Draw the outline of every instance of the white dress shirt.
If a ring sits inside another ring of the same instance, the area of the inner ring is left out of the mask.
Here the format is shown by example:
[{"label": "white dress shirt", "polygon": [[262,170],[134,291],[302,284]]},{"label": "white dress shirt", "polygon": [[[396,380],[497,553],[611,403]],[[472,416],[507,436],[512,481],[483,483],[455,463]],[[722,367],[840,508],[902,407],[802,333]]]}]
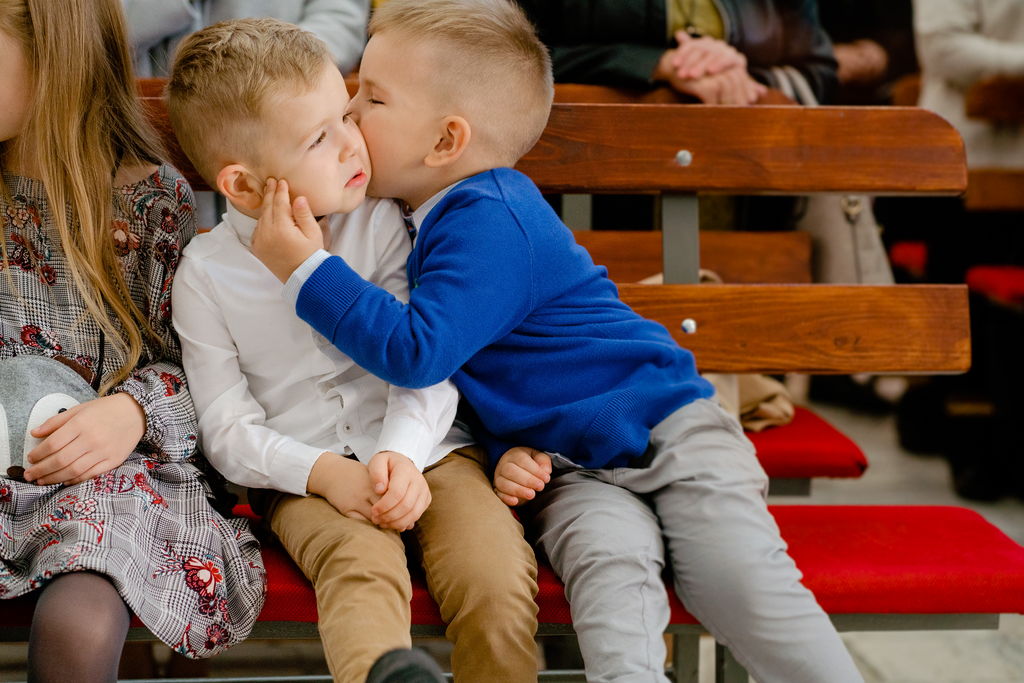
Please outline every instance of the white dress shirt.
[{"label": "white dress shirt", "polygon": [[[294,314],[294,295],[285,295],[281,282],[248,251],[256,222],[230,206],[222,221],[213,231],[195,237],[183,251],[172,294],[173,321],[182,343],[183,363],[199,418],[200,441],[207,458],[230,481],[247,487],[270,488],[304,496],[312,464],[325,451],[353,454],[364,464],[378,451],[389,450],[407,455],[421,470],[456,448],[473,443],[468,434],[453,422],[459,394],[449,381],[416,391],[389,385],[356,364]],[[330,216],[325,233],[326,250],[341,257],[362,276],[407,301],[408,290],[404,266],[411,247],[398,207],[392,200],[367,200],[350,214]]]}]

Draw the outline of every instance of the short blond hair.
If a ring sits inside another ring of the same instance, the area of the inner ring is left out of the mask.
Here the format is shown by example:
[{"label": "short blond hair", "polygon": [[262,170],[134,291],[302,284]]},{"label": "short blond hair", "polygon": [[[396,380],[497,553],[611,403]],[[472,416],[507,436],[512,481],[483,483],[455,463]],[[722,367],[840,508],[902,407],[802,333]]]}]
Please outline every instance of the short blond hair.
[{"label": "short blond hair", "polygon": [[269,18],[248,18],[220,22],[200,30],[184,39],[176,51],[167,88],[169,118],[181,147],[206,182],[212,187],[223,164],[241,157],[252,163],[259,163],[260,124],[271,97],[304,93],[315,88],[326,65],[334,63],[326,45],[313,34],[287,22]]},{"label": "short blond hair", "polygon": [[434,82],[443,98],[453,99],[471,113],[474,136],[490,146],[502,165],[512,166],[535,145],[546,125],[553,96],[553,80],[550,56],[523,11],[511,0],[389,0],[374,12],[369,27],[370,35],[395,31],[409,40],[427,42],[438,49],[439,72]]}]

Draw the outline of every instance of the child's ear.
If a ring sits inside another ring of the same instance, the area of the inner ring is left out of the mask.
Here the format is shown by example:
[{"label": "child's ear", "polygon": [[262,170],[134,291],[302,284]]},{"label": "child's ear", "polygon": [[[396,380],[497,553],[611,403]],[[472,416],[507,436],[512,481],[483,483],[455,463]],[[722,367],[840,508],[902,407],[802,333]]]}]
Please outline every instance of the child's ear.
[{"label": "child's ear", "polygon": [[424,160],[426,166],[434,168],[452,164],[460,158],[467,148],[471,138],[471,129],[468,121],[460,116],[449,116],[443,119],[439,138]]},{"label": "child's ear", "polygon": [[262,202],[264,183],[246,167],[240,164],[231,164],[222,168],[216,178],[216,188],[227,200],[240,209],[252,211],[258,210]]}]

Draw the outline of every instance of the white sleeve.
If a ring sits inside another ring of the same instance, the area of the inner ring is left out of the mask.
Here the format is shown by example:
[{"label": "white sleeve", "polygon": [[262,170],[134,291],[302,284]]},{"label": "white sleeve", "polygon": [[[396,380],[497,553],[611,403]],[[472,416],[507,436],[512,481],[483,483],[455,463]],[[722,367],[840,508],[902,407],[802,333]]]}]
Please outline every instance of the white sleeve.
[{"label": "white sleeve", "polygon": [[[390,450],[406,455],[422,471],[434,447],[444,439],[452,427],[458,405],[459,393],[449,380],[421,389],[411,389],[389,385],[388,405],[376,451]],[[373,210],[372,233],[377,241],[377,267],[371,280],[403,301],[408,301],[408,286],[406,264],[410,250],[410,240],[397,205],[387,200]]]},{"label": "white sleeve", "polygon": [[389,389],[388,406],[376,452],[387,450],[401,453],[410,459],[422,472],[433,450],[446,436],[452,427],[458,404],[459,393],[450,381],[446,380],[438,384],[420,389],[409,389],[391,385]]},{"label": "white sleeve", "polygon": [[914,0],[914,24],[919,56],[923,70],[939,76],[955,86],[964,89],[987,77],[1024,75],[1024,43],[1003,41],[980,35],[978,29],[981,19],[978,0]]},{"label": "white sleeve", "polygon": [[179,265],[172,293],[173,323],[181,341],[183,366],[199,420],[200,441],[205,457],[230,481],[246,487],[270,488],[298,495],[305,495],[309,473],[323,449],[310,446],[264,426],[265,412],[248,390],[248,383],[239,366],[237,350],[201,265],[189,258],[186,252]]},{"label": "white sleeve", "polygon": [[306,0],[303,17],[297,24],[316,35],[327,44],[339,69],[346,75],[353,71],[358,65],[367,40],[367,29],[370,11],[370,0]]}]

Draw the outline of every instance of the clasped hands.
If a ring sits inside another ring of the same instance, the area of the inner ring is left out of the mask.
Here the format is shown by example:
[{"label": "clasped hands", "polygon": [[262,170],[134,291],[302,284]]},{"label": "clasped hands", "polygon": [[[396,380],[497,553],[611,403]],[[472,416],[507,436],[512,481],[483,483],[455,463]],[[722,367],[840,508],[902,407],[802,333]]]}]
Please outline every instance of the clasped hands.
[{"label": "clasped hands", "polygon": [[423,475],[408,457],[394,451],[380,451],[373,456],[367,465],[331,452],[324,452],[313,466],[307,485],[309,492],[322,496],[342,514],[350,518],[366,520],[382,528],[403,531],[411,529],[431,502],[431,493]]},{"label": "clasped hands", "polygon": [[665,51],[652,76],[654,80],[666,82],[677,91],[692,95],[707,104],[744,105],[752,104],[767,92],[767,88],[753,79],[747,71],[747,61],[744,55],[724,41],[705,36],[695,38],[683,31],[677,31],[676,36],[678,47]]}]

